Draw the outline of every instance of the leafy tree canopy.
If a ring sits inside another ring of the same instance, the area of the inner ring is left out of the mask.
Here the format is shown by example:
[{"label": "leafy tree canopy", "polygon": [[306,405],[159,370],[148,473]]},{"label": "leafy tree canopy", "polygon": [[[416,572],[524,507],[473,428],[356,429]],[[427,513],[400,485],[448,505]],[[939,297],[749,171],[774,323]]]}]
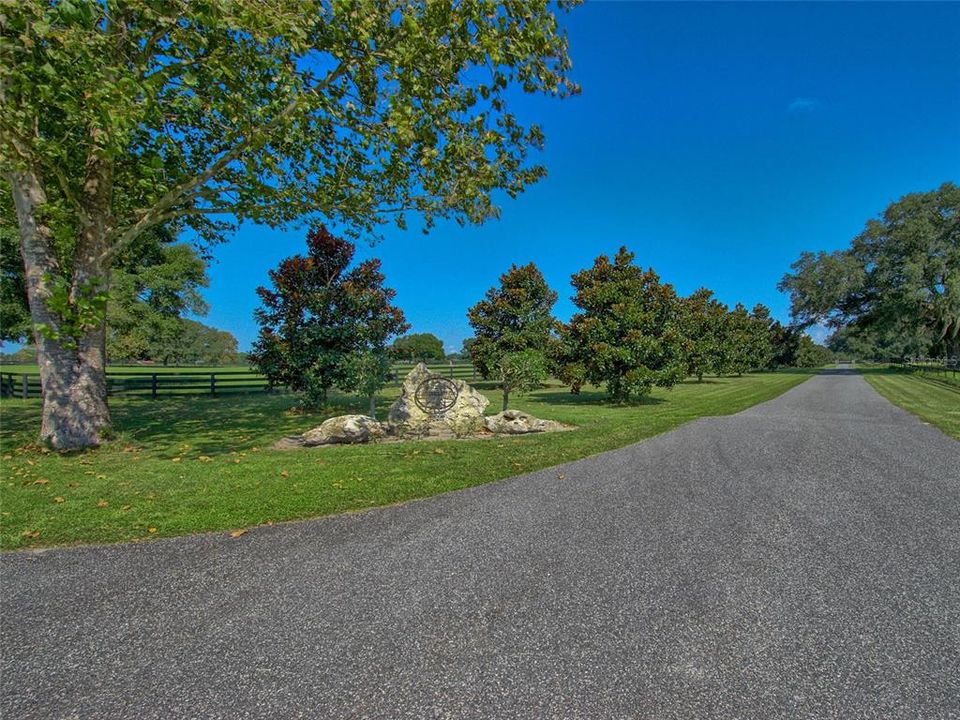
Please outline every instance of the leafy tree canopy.
[{"label": "leafy tree canopy", "polygon": [[507,411],[509,404],[509,399],[512,392],[525,393],[540,387],[547,378],[548,374],[548,364],[546,355],[542,350],[526,349],[521,351],[509,352],[500,356],[494,369],[494,374],[500,385],[502,392],[502,410]]},{"label": "leafy tree canopy", "polygon": [[679,301],[677,309],[677,323],[681,335],[687,374],[696,376],[699,382],[707,372],[720,374],[723,370],[725,353],[724,344],[724,320],[728,311],[727,307],[714,298],[711,290],[704,288],[700,288],[688,297],[683,298]]},{"label": "leafy tree canopy", "polygon": [[263,305],[254,312],[261,329],[250,359],[271,381],[304,393],[306,404],[314,406],[324,405],[330,387],[337,385],[344,389],[362,391],[369,396],[386,381],[385,361],[389,339],[409,329],[402,311],[391,304],[396,291],[385,287],[379,260],[370,259],[352,267],[355,246],[348,241],[334,236],[321,225],[310,230],[307,236],[307,254],[290,257],[269,274],[272,288],[260,287],[257,291]]},{"label": "leafy tree canopy", "polygon": [[500,278],[500,286],[490,288],[483,299],[468,310],[468,320],[475,334],[469,347],[472,361],[483,377],[492,377],[503,355],[529,350],[547,353],[554,342],[559,324],[551,313],[558,296],[547,284],[539,268],[533,262],[523,266],[512,265]]},{"label": "leafy tree canopy", "polygon": [[848,248],[830,253],[803,253],[780,283],[780,289],[790,293],[792,315],[803,326],[819,322],[834,328],[845,328],[847,339],[856,334],[883,339],[887,347],[922,347],[960,354],[960,186],[945,182],[935,191],[908,194],[892,204],[877,218],[870,220]]},{"label": "leafy tree canopy", "polygon": [[[208,308],[198,291],[208,284],[205,263],[190,246],[184,244],[164,245],[157,243],[144,243],[142,237],[136,244],[144,249],[135,260],[121,265],[113,272],[113,283],[107,315],[107,357],[114,362],[121,359],[149,359],[164,362],[180,362],[184,359],[185,334],[190,326],[184,321],[183,314],[204,315]],[[233,353],[236,354],[236,340],[233,339]]]},{"label": "leafy tree canopy", "polygon": [[604,384],[614,398],[624,401],[647,394],[654,386],[671,387],[685,377],[686,370],[682,339],[676,320],[677,297],[672,285],[661,283],[659,276],[651,269],[644,271],[633,263],[634,255],[623,246],[615,257],[599,256],[592,267],[574,274],[571,281],[576,291],[573,301],[581,311],[574,315],[564,333],[565,362],[574,367],[581,380],[597,385]]},{"label": "leafy tree canopy", "polygon": [[398,359],[426,361],[431,360],[443,360],[445,356],[443,342],[437,337],[430,333],[414,333],[401,337],[394,341],[391,347],[391,354]]},{"label": "leafy tree canopy", "polygon": [[507,109],[507,88],[564,96],[577,91],[568,77],[567,42],[547,1],[386,4],[372,0],[330,3],[313,0],[174,2],[17,2],[4,9],[2,160],[7,169],[29,168],[41,175],[64,251],[85,214],[85,167],[92,156],[108,163],[111,194],[103,251],[110,256],[150,226],[170,221],[184,223],[209,240],[220,236],[224,214],[274,224],[299,219],[308,212],[343,221],[346,228],[363,229],[416,209],[430,222],[437,216],[478,222],[497,214],[489,193],[498,188],[513,196],[545,173],[527,160],[528,150],[540,146],[544,137],[538,125],[525,126]]}]

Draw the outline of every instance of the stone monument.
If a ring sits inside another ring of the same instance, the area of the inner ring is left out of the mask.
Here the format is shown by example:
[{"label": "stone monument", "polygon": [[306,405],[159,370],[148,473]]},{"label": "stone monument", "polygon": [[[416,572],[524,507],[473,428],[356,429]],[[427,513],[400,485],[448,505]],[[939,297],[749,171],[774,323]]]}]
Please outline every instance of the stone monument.
[{"label": "stone monument", "polygon": [[462,380],[449,378],[429,370],[425,364],[421,363],[414,367],[404,380],[399,397],[389,409],[387,421],[391,435],[408,438],[427,437],[461,437],[481,432],[485,429],[484,411],[489,402],[486,397]]},{"label": "stone monument", "polygon": [[390,407],[386,423],[365,415],[343,415],[327,419],[319,426],[300,435],[284,438],[274,446],[281,449],[343,444],[356,444],[380,441],[398,441],[424,439],[445,439],[475,437],[487,437],[568,430],[573,428],[557,422],[542,420],[516,410],[509,410],[486,418],[483,413],[489,402],[487,398],[464,381],[431,372],[422,362],[413,368],[404,380],[399,397]]}]

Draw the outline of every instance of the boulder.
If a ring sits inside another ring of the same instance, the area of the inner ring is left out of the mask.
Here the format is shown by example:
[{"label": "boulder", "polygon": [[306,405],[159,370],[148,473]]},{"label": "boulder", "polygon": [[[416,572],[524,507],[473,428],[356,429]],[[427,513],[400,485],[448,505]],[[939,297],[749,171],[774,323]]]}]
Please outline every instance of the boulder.
[{"label": "boulder", "polygon": [[540,419],[518,410],[508,410],[485,418],[485,426],[488,431],[498,434],[522,434],[555,431],[567,429],[562,423]]},{"label": "boulder", "polygon": [[484,411],[489,402],[486,397],[462,380],[448,378],[438,373],[433,373],[421,362],[411,370],[404,380],[399,398],[389,408],[388,419],[391,433],[401,437],[460,437],[484,431]]},{"label": "boulder", "polygon": [[304,446],[313,446],[331,444],[347,444],[362,443],[381,438],[385,435],[385,429],[382,423],[371,417],[363,415],[343,415],[327,419],[321,425],[306,432],[301,436]]}]

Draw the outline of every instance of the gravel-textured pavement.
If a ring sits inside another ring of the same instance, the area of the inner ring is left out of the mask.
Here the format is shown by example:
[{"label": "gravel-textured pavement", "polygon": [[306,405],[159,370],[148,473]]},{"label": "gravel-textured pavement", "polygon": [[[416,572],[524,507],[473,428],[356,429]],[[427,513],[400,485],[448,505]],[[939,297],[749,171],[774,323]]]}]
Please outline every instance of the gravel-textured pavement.
[{"label": "gravel-textured pavement", "polygon": [[4,718],[685,718],[912,718],[960,718],[960,444],[885,401],[858,375],[840,371],[817,376],[779,398],[734,416],[699,420],[648,441],[553,469],[401,506],[251,531],[239,540],[218,534],[131,545],[3,555],[0,714]]}]

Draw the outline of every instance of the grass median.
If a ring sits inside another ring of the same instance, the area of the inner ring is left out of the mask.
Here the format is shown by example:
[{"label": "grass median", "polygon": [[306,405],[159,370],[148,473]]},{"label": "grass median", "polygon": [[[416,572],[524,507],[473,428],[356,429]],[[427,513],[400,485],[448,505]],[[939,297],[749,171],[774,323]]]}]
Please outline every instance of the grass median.
[{"label": "grass median", "polygon": [[926,422],[934,425],[950,436],[960,439],[960,387],[950,374],[927,372],[912,372],[890,367],[868,367],[859,369],[865,378],[880,394],[893,403],[917,416]]},{"label": "grass median", "polygon": [[[134,541],[206,531],[221,531],[380,506],[467,487],[547,467],[625,445],[665,432],[697,417],[731,414],[777,396],[808,378],[811,371],[797,370],[685,382],[669,391],[657,390],[640,404],[620,405],[608,402],[602,392],[586,389],[578,396],[559,386],[550,386],[516,399],[511,405],[534,415],[578,426],[577,431],[509,438],[376,444],[281,451],[269,449],[278,438],[314,427],[329,415],[363,411],[365,402],[337,396],[329,413],[297,414],[293,396],[261,394],[223,398],[193,397],[152,400],[118,400],[110,402],[118,438],[96,450],[78,454],[51,453],[33,444],[39,424],[39,400],[3,400],[0,540],[4,549],[84,543]],[[490,413],[498,408],[498,392],[490,384],[476,384],[491,400]],[[381,415],[398,390],[380,397]]]}]

